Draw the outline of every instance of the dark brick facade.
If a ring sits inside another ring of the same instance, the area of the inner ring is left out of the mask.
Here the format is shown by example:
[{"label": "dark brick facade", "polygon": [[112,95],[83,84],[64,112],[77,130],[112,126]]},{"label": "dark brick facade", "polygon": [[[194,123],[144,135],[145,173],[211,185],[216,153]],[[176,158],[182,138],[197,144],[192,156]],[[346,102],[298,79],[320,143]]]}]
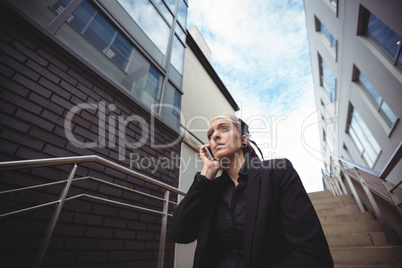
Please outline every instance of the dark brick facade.
[{"label": "dark brick facade", "polygon": [[[106,118],[124,116],[139,115],[150,124],[151,113],[126,96],[105,79],[94,72],[50,38],[4,4],[0,5],[0,161],[70,156],[91,155],[95,154],[129,168],[129,152],[137,153],[141,159],[156,159],[180,154],[180,141],[168,148],[153,148],[149,138],[143,146],[134,149],[126,148],[126,159],[120,162],[118,146],[88,149],[75,147],[66,137],[64,123],[68,110],[81,103],[113,103],[116,107],[115,112],[106,111]],[[65,203],[42,267],[156,267],[162,216],[82,198]],[[31,267],[43,238],[54,208],[53,206],[0,219],[0,262],[2,267]],[[11,189],[16,187],[34,185],[66,179],[71,165],[34,168],[15,171],[1,171],[0,176],[0,190]],[[163,202],[97,182],[85,180],[73,184],[68,196],[85,193],[154,209],[161,210]],[[165,192],[161,188],[96,163],[79,164],[76,176],[92,176],[161,197]],[[0,213],[52,201],[58,198],[65,184],[23,192],[0,195]],[[72,124],[74,137],[83,142],[99,141],[99,109],[85,109],[75,116]],[[151,163],[148,168],[134,167],[137,171],[175,187],[178,183],[179,167],[172,164],[170,168],[157,168]],[[155,138],[157,143],[168,143],[177,139],[179,134],[155,118]],[[133,143],[141,139],[141,127],[131,122],[126,129],[126,138]],[[173,267],[174,244],[170,242],[166,243],[165,267]],[[106,144],[108,144],[108,131],[106,131]],[[172,200],[177,198],[172,194]]]}]

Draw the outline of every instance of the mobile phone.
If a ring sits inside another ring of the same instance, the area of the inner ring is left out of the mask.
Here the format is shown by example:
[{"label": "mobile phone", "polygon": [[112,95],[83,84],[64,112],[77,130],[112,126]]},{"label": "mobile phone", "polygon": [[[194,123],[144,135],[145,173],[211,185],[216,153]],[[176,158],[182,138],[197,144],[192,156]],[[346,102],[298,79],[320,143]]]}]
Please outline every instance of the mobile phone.
[{"label": "mobile phone", "polygon": [[211,159],[209,160],[215,161],[215,157],[214,159],[211,149],[209,147],[205,147],[206,149],[206,153],[207,151],[208,157]]}]

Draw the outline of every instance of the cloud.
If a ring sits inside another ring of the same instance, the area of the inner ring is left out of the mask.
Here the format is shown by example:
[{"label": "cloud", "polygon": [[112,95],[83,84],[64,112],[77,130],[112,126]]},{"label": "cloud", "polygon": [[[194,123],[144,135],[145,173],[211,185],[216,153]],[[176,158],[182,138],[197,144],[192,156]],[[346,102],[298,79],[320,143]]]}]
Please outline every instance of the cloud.
[{"label": "cloud", "polygon": [[[188,27],[196,25],[202,34],[212,52],[213,66],[230,92],[241,108],[238,115],[247,121],[259,116],[266,119],[252,121],[250,127],[254,139],[264,147],[263,151],[267,158],[284,157],[290,159],[299,173],[307,191],[313,191],[322,190],[321,169],[319,137],[317,125],[313,121],[317,121],[309,51],[306,32],[304,11],[302,1],[291,1],[277,0],[273,1],[259,0],[252,1],[236,0],[194,0],[190,2],[188,17]],[[271,123],[270,132],[258,133],[264,125],[264,120]],[[272,128],[275,123],[276,133]]]}]

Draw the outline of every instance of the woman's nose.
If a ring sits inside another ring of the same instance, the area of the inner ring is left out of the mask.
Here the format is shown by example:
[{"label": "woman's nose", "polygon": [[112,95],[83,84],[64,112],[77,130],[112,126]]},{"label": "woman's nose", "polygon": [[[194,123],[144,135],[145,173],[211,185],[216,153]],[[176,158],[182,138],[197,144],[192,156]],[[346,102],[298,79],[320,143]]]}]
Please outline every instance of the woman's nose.
[{"label": "woman's nose", "polygon": [[212,136],[213,140],[216,140],[220,138],[220,134],[219,131],[215,131]]}]

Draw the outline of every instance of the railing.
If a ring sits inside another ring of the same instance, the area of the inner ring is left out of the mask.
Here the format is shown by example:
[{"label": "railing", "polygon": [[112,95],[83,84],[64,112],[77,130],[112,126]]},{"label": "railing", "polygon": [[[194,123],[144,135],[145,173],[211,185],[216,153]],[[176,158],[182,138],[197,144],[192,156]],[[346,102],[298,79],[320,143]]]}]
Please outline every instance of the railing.
[{"label": "railing", "polygon": [[[65,180],[3,191],[0,192],[0,195],[5,194],[18,192],[66,183],[60,195],[58,200],[53,201],[6,213],[0,215],[1,218],[54,205],[55,207],[40,248],[33,267],[40,267],[42,263],[64,204],[65,202],[83,197],[130,208],[157,214],[162,216],[162,220],[159,247],[158,260],[158,268],[162,268],[164,263],[164,257],[166,237],[167,221],[168,216],[172,216],[168,211],[169,204],[178,205],[174,202],[168,200],[170,191],[185,196],[185,192],[147,176],[103,158],[95,155],[79,156],[29,160],[14,161],[4,162],[0,163],[0,171],[49,166],[56,166],[61,165],[74,164],[68,176]],[[152,198],[163,201],[163,211],[156,210],[138,206],[127,203],[112,200],[97,196],[86,194],[80,194],[68,197],[67,196],[72,183],[78,181],[91,180],[134,193],[143,195]],[[95,162],[121,172],[125,174],[166,189],[166,191],[163,198],[158,197],[117,184],[106,181],[90,176],[74,178],[78,165],[78,164],[87,162]]]},{"label": "railing", "polygon": [[364,207],[353,183],[352,182],[351,177],[355,177],[362,187],[374,211],[373,211],[383,228],[389,242],[393,244],[398,244],[398,242],[393,235],[391,230],[385,221],[381,211],[376,201],[373,196],[373,193],[383,198],[395,207],[402,217],[402,203],[396,193],[402,183],[402,178],[395,186],[386,180],[387,177],[399,162],[402,155],[402,141],[380,174],[372,170],[341,157],[330,154],[330,172],[329,174],[323,171],[324,182],[327,188],[335,195],[349,194],[342,179],[343,176],[348,185],[350,190],[354,197],[361,212],[365,211]]}]

